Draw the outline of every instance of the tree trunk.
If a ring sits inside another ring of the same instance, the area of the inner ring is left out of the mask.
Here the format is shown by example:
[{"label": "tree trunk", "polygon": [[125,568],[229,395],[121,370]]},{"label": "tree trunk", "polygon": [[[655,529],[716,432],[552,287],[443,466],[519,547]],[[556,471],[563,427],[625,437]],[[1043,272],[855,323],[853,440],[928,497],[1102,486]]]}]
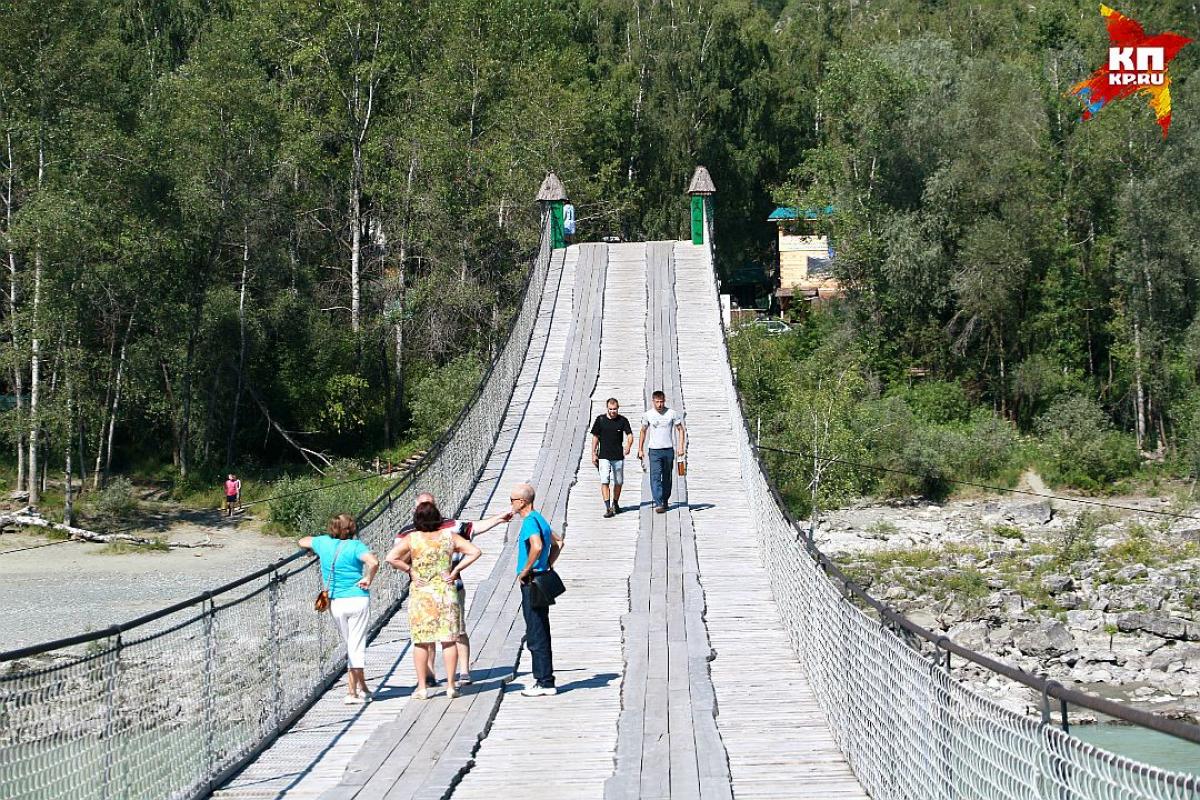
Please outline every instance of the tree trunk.
[{"label": "tree trunk", "polygon": [[[9,306],[12,346],[15,353],[20,353],[17,316],[19,301],[19,289],[16,254],[12,234],[13,219],[15,211],[14,176],[15,166],[13,152],[11,131],[6,130],[6,142],[7,162],[4,201],[5,209],[5,243],[7,255],[9,275]],[[19,427],[24,416],[24,370],[19,357],[14,357],[13,362],[13,386],[16,397],[16,412],[17,424]],[[16,447],[17,453],[17,468],[16,491],[22,491],[26,485],[26,459],[25,448],[26,440],[24,432],[18,427]]]},{"label": "tree trunk", "polygon": [[392,412],[396,421],[397,429],[403,417],[404,392],[405,388],[403,365],[404,339],[404,311],[406,288],[407,245],[410,220],[412,190],[418,158],[417,150],[414,146],[407,175],[403,217],[401,224],[400,243],[395,283],[395,298],[393,324],[394,354],[393,360],[394,382],[394,392],[392,402]]},{"label": "tree trunk", "polygon": [[403,350],[404,346],[403,319],[396,321],[393,326],[394,344],[394,351],[393,366],[395,382],[394,387],[393,404],[397,427],[403,418],[404,388]]},{"label": "tree trunk", "polygon": [[76,442],[79,465],[80,489],[82,493],[87,481],[86,464],[85,453],[84,449],[85,443],[83,419],[83,415],[78,415],[76,426]]},{"label": "tree trunk", "polygon": [[93,473],[92,487],[94,490],[99,488],[104,461],[105,441],[105,432],[108,426],[108,416],[112,403],[113,381],[113,364],[116,354],[116,331],[115,326],[110,330],[110,346],[108,362],[109,374],[106,383],[106,393],[102,407],[103,413],[97,438],[97,450]]},{"label": "tree trunk", "polygon": [[1144,394],[1142,376],[1142,354],[1139,322],[1135,320],[1134,324],[1135,362],[1135,400],[1136,440],[1138,451],[1142,450],[1144,445],[1146,426],[1144,408]]},{"label": "tree trunk", "polygon": [[180,443],[180,464],[179,469],[181,478],[187,478],[190,465],[190,422],[192,399],[192,374],[196,340],[202,308],[202,298],[193,298],[192,315],[191,325],[189,330],[181,392],[182,398],[182,413]]},{"label": "tree trunk", "polygon": [[74,412],[73,388],[70,376],[70,369],[68,366],[66,378],[67,410],[68,423],[66,427],[67,433],[67,439],[64,451],[65,462],[64,473],[64,499],[63,522],[69,526],[74,526],[73,491],[73,473],[72,459]]},{"label": "tree trunk", "polygon": [[1007,397],[1007,384],[1005,350],[1004,338],[1002,333],[998,333],[998,362],[1000,382],[1000,416],[1006,419],[1008,418]]},{"label": "tree trunk", "polygon": [[101,476],[102,481],[106,480],[108,475],[111,471],[112,454],[114,445],[115,427],[119,409],[124,371],[124,367],[126,363],[127,347],[135,315],[131,312],[120,350],[111,409],[109,414],[104,472]]},{"label": "tree trunk", "polygon": [[236,438],[238,429],[240,401],[243,393],[246,346],[246,327],[245,308],[247,292],[249,255],[249,241],[248,226],[244,226],[243,256],[239,296],[238,318],[239,322],[239,354],[237,370],[236,387],[226,451],[226,471],[231,470],[234,462]]},{"label": "tree trunk", "polygon": [[350,179],[349,206],[351,304],[351,330],[357,334],[360,326],[361,300],[360,274],[361,264],[362,215],[361,202],[361,146],[356,138],[353,148],[353,155]]},{"label": "tree trunk", "polygon": [[[39,426],[38,411],[40,384],[40,343],[38,326],[43,260],[39,240],[35,243],[34,262],[34,287],[31,324],[31,366],[29,431],[28,452],[28,502],[31,507],[36,507],[39,497],[38,468],[38,430]],[[45,165],[44,147],[39,137],[37,186],[40,192],[44,179]]]},{"label": "tree trunk", "polygon": [[169,368],[166,359],[160,356],[160,367],[164,382],[164,396],[166,397],[171,424],[172,442],[172,466],[178,469],[180,462],[180,440],[179,421],[177,411],[177,406],[172,386]]},{"label": "tree trunk", "polygon": [[[359,332],[361,321],[361,253],[364,217],[362,206],[362,198],[364,179],[364,157],[363,152],[373,117],[374,94],[378,79],[374,60],[378,54],[380,42],[381,25],[376,22],[371,53],[371,67],[364,83],[356,69],[353,74],[353,84],[348,101],[350,116],[355,125],[352,138],[352,159],[349,186],[349,213],[351,260],[351,328],[355,333]],[[361,28],[356,28],[354,33],[355,45],[355,63],[361,63]]]}]

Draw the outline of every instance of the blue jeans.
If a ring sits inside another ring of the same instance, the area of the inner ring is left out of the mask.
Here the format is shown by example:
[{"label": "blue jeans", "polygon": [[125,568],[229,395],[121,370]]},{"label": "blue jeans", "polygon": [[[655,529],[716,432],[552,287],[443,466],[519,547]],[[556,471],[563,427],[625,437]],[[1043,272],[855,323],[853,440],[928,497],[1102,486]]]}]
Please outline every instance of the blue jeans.
[{"label": "blue jeans", "polygon": [[539,686],[551,687],[555,685],[553,670],[551,634],[548,607],[534,608],[532,604],[532,586],[523,583],[521,587],[522,599],[522,610],[526,626],[526,646],[532,657],[532,672]]},{"label": "blue jeans", "polygon": [[656,506],[664,506],[668,505],[672,489],[674,461],[674,448],[650,448],[648,452],[650,472],[650,483],[653,500]]}]

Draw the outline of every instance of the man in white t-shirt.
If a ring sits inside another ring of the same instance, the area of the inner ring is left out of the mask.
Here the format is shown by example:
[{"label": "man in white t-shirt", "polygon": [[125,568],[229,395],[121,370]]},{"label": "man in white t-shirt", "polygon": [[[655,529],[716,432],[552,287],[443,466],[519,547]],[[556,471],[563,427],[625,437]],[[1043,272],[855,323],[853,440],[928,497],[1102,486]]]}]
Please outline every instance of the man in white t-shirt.
[{"label": "man in white t-shirt", "polygon": [[666,513],[672,488],[672,472],[676,456],[682,461],[686,455],[686,432],[683,412],[667,408],[665,395],[661,390],[652,393],[653,407],[644,412],[641,419],[638,455],[639,459],[649,458],[650,483],[656,513]]}]

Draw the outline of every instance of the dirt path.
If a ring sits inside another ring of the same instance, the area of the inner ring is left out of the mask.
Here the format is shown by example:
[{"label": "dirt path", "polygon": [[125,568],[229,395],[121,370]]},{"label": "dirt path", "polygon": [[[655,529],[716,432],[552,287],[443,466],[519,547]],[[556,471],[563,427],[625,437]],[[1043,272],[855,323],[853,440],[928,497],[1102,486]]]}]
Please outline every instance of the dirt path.
[{"label": "dirt path", "polygon": [[4,588],[6,601],[0,605],[0,651],[109,626],[195,595],[295,551],[293,540],[261,534],[261,521],[243,516],[227,519],[217,510],[194,511],[161,505],[140,521],[138,527],[126,532],[142,536],[161,536],[166,540],[195,543],[207,540],[219,547],[112,554],[106,545],[70,542],[32,549],[22,549],[50,542],[45,537],[22,534],[0,535],[0,583]]}]

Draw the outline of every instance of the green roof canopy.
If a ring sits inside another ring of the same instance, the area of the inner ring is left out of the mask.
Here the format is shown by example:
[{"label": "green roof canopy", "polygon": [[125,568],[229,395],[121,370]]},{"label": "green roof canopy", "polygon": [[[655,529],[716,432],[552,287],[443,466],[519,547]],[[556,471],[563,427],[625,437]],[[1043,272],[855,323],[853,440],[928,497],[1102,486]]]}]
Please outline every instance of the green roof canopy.
[{"label": "green roof canopy", "polygon": [[803,219],[810,220],[814,220],[822,216],[828,216],[833,214],[834,210],[833,205],[828,205],[822,209],[799,209],[792,207],[778,207],[768,216],[768,221],[776,222],[799,219],[803,214]]}]

